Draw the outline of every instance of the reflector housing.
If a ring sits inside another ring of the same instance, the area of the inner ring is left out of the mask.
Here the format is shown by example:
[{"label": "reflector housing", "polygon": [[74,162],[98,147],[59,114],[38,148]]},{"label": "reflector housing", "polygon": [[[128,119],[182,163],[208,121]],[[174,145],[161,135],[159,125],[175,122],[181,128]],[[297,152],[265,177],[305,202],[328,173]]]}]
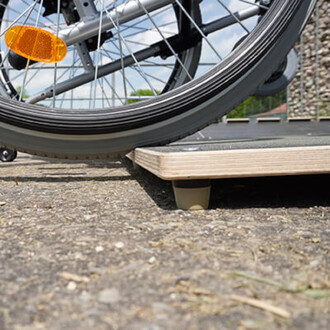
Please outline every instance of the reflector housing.
[{"label": "reflector housing", "polygon": [[33,61],[49,63],[54,63],[63,60],[67,52],[67,48],[65,42],[50,32],[36,27],[24,26],[17,25],[12,27],[6,32],[5,39],[6,44],[11,50],[20,55]]}]

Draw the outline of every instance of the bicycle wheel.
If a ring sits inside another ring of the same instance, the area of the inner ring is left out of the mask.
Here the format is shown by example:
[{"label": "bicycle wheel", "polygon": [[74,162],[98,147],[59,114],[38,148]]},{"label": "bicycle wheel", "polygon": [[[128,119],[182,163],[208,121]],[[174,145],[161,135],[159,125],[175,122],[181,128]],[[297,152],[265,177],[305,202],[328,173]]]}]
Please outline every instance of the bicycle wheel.
[{"label": "bicycle wheel", "polygon": [[[38,96],[28,97],[24,103],[16,100],[13,72],[17,74],[18,70],[5,59],[6,53],[2,54],[1,79],[3,83],[0,89],[7,97],[0,97],[0,141],[2,145],[22,151],[43,156],[66,158],[96,158],[107,157],[136,147],[170,142],[194,132],[227,113],[254,92],[276,69],[292,47],[314,2],[310,0],[292,1],[279,0],[267,1],[226,0],[180,1],[127,0],[123,1],[110,1],[110,6],[105,8],[105,1],[96,2],[96,13],[102,10],[105,15],[99,15],[99,26],[103,27],[102,19],[112,16],[112,30],[99,30],[96,36],[83,35],[84,40],[71,39],[68,50],[76,54],[64,60],[73,61],[63,68],[71,69],[60,77],[65,79],[66,89],[58,80],[45,91],[33,93]],[[79,83],[89,83],[92,87],[79,93],[91,95],[88,106],[85,99],[76,109],[72,104],[80,97],[77,90],[85,86]],[[123,6],[137,6],[138,17],[121,19],[118,13],[123,13]],[[71,3],[71,12],[77,12],[69,23],[75,27],[83,21],[79,15],[78,0]],[[11,1],[2,1],[2,22],[11,22],[15,20],[8,11]],[[110,82],[102,84],[110,75],[119,74],[123,83],[117,85],[115,91]],[[153,96],[143,97],[136,95],[137,89],[132,87],[133,82],[152,92]],[[88,68],[79,43],[87,47],[88,60],[92,60],[92,70]],[[39,11],[34,6],[30,14],[21,18],[27,21],[33,17],[35,23]],[[61,17],[66,15],[61,2],[57,9]],[[43,26],[52,27],[51,16],[60,16],[53,13],[48,16],[44,18],[51,21]],[[174,20],[176,28],[168,31],[168,23]],[[19,72],[22,82],[27,81],[25,71]],[[51,106],[38,106],[35,102],[49,102]],[[24,83],[19,96],[24,100]],[[58,18],[57,30],[64,30]],[[232,47],[245,35],[244,40],[236,47]],[[128,77],[133,71],[139,79]],[[140,102],[129,103],[134,99],[144,99]],[[150,31],[155,34],[157,38],[150,38]],[[109,85],[110,89],[104,92],[104,85]],[[44,64],[34,63],[36,69]],[[65,100],[68,95],[79,96]],[[48,12],[57,11],[54,5]],[[200,44],[203,44],[203,51],[200,55]],[[142,43],[140,33],[146,37]],[[36,70],[39,80],[41,70]],[[166,80],[162,75],[167,70]],[[201,63],[196,71],[199,58]],[[44,1],[48,4],[56,1]],[[76,65],[75,58],[80,59]],[[111,106],[103,107],[112,102]]]}]

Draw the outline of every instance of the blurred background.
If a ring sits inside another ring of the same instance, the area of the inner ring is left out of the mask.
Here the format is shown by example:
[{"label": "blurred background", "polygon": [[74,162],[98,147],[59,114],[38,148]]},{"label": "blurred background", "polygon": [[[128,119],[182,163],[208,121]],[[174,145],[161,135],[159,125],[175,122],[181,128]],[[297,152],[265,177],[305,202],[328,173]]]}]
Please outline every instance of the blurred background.
[{"label": "blurred background", "polygon": [[227,118],[248,118],[252,121],[257,117],[270,117],[275,116],[285,120],[289,117],[311,117],[311,119],[316,119],[330,117],[330,93],[329,82],[330,78],[329,74],[330,62],[330,2],[326,0],[319,0],[313,14],[300,38],[297,42],[296,49],[298,56],[298,67],[296,76],[288,87],[275,95],[267,97],[258,97],[252,96],[230,113],[228,114]]}]

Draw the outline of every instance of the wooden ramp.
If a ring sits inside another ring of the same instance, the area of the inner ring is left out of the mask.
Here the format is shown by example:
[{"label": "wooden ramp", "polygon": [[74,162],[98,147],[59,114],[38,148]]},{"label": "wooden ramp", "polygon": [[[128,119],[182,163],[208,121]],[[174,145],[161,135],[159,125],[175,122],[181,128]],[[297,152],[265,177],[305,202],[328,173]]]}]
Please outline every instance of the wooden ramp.
[{"label": "wooden ramp", "polygon": [[296,175],[330,173],[330,146],[316,146],[312,147],[271,148],[263,149],[203,151],[179,152],[171,152],[165,153],[141,148],[137,148],[129,154],[129,158],[137,164],[164,180],[186,180],[209,179],[266,176]]},{"label": "wooden ramp", "polygon": [[[330,123],[317,123],[309,126],[305,124],[284,124],[272,123],[262,124],[258,123],[252,124],[234,124],[227,136],[218,137],[229,127],[222,124],[215,125],[187,139],[165,146],[160,147],[138,148],[127,155],[132,161],[164,180],[172,181],[177,204],[179,208],[190,209],[195,208],[207,208],[210,191],[210,179],[249,177],[297,175],[305,175],[330,173]],[[248,127],[251,131],[249,136],[247,136]],[[268,127],[268,134],[263,132]],[[278,134],[274,134],[277,126]],[[237,138],[232,138],[236,133]],[[198,136],[203,138],[197,140]]]}]

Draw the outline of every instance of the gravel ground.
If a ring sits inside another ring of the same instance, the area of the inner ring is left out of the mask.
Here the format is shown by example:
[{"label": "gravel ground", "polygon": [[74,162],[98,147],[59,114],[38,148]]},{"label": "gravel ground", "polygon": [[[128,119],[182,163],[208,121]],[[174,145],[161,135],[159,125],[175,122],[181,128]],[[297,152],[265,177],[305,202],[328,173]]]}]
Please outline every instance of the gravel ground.
[{"label": "gravel ground", "polygon": [[329,225],[330,212],[329,192],[330,180],[329,176],[223,180],[213,182],[211,208],[205,211],[176,211],[170,183],[162,181],[142,170],[134,171],[127,161],[60,162],[20,154],[14,163],[0,163],[0,179],[2,188],[0,192],[0,329],[236,329],[326,329],[329,323]]}]

